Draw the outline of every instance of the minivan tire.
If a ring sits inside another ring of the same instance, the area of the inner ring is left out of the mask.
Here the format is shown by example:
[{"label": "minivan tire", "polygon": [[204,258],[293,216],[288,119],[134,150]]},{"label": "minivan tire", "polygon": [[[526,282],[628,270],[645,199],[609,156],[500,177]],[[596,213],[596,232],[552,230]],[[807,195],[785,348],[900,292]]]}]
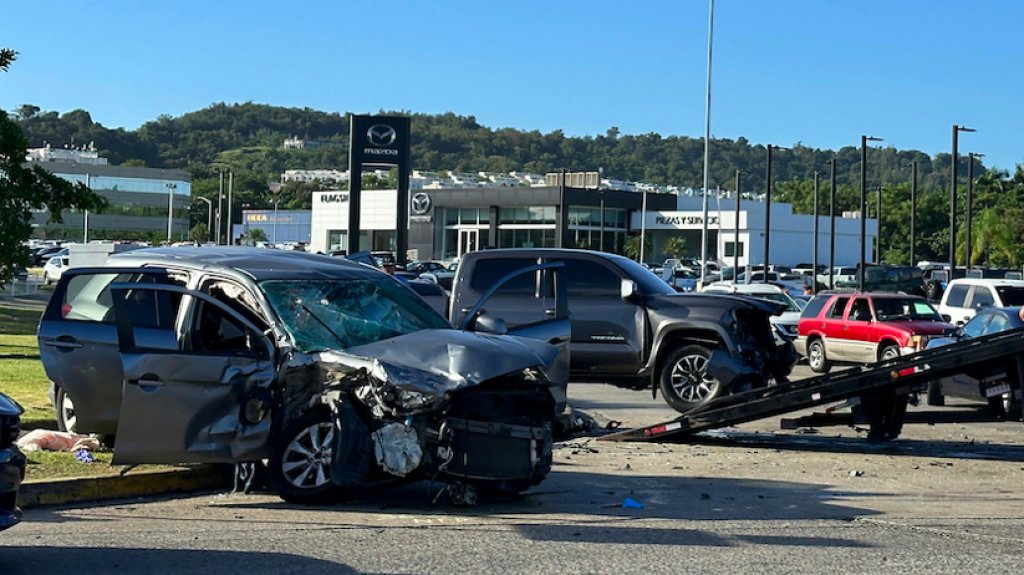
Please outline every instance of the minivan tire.
[{"label": "minivan tire", "polygon": [[659,385],[665,400],[672,408],[681,413],[685,413],[717,397],[721,392],[722,387],[721,383],[707,374],[707,368],[711,350],[700,345],[685,345],[670,352],[662,363],[659,375]]},{"label": "minivan tire", "polygon": [[63,388],[56,386],[54,398],[54,403],[56,422],[59,431],[72,433],[76,433],[76,420],[74,404]]},{"label": "minivan tire", "polygon": [[288,502],[302,504],[321,504],[336,501],[339,492],[332,481],[331,472],[335,429],[329,411],[325,409],[315,409],[304,414],[287,425],[273,444],[267,470],[269,484],[281,498]]}]

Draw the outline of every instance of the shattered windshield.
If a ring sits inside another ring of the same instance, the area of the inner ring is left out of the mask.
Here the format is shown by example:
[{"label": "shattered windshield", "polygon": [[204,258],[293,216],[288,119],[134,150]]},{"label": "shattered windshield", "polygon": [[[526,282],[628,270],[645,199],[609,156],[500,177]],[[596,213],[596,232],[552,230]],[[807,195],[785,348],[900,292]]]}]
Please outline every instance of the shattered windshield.
[{"label": "shattered windshield", "polygon": [[426,329],[451,328],[447,322],[408,288],[390,276],[370,279],[286,281],[275,280],[265,281],[260,284],[270,303],[298,350],[305,352],[354,347]]}]

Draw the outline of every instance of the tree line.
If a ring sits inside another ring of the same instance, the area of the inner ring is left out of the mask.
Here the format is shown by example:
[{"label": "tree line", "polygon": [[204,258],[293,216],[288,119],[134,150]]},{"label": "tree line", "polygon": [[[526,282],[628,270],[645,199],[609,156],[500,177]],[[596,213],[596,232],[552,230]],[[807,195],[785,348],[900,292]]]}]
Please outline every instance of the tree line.
[{"label": "tree line", "polygon": [[[286,169],[347,169],[350,115],[299,108],[289,108],[250,103],[217,104],[176,117],[162,115],[134,130],[105,128],[82,109],[61,114],[25,104],[12,115],[32,146],[94,143],[100,153],[114,164],[187,169],[193,174],[193,195],[216,197],[220,170],[234,172],[237,211],[245,204],[253,208],[308,208],[313,184],[288,184],[271,193],[267,187]],[[548,133],[482,126],[473,116],[380,111],[386,115],[409,115],[413,121],[412,163],[417,169],[498,172],[603,171],[609,178],[699,188],[703,180],[703,139],[682,136],[628,135],[613,127],[597,136],[570,137],[557,130]],[[947,260],[950,154],[929,155],[919,151],[874,146],[868,150],[868,189],[882,188],[882,260],[900,264],[909,258],[910,165],[918,163],[918,196],[916,258]],[[1024,222],[1020,212],[1024,191],[1024,177],[1019,166],[1014,174],[991,171],[976,160],[973,262],[1019,266],[1024,260]],[[860,178],[860,148],[854,145],[831,151],[797,144],[773,154],[773,199],[793,203],[796,213],[811,213],[814,172],[823,175],[821,213],[828,213],[828,179],[831,159],[835,161],[837,178],[837,212],[858,210]],[[710,185],[731,190],[736,169],[743,171],[743,192],[765,192],[766,147],[741,138],[711,140]],[[283,149],[283,139],[294,136],[319,143],[315,148]],[[206,220],[205,205],[197,202],[194,217],[197,223]],[[966,187],[966,158],[960,157],[961,189]],[[391,185],[388,179],[368,182],[370,187]],[[961,230],[966,202],[961,200]]]}]

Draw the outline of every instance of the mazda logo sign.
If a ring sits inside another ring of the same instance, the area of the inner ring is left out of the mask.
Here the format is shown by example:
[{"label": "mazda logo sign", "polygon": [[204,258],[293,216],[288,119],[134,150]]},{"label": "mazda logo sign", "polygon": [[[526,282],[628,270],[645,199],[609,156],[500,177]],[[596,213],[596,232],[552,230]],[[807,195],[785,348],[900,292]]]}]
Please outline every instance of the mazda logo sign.
[{"label": "mazda logo sign", "polygon": [[372,146],[383,147],[391,146],[395,141],[397,137],[395,129],[389,125],[381,124],[375,124],[368,129],[367,134],[368,141]]},{"label": "mazda logo sign", "polygon": [[411,199],[411,212],[416,215],[422,215],[428,213],[431,207],[431,199],[428,194],[421,192],[413,195]]}]

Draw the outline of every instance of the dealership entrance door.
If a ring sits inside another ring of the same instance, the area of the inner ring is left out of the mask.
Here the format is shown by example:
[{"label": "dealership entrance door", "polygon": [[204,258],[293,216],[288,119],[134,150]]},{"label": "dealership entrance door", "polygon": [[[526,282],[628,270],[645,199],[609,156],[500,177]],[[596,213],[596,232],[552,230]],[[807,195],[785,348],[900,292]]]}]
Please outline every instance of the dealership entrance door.
[{"label": "dealership entrance door", "polygon": [[458,236],[457,254],[460,258],[463,254],[474,251],[479,250],[479,238],[480,230],[475,228],[470,229],[459,229]]}]

